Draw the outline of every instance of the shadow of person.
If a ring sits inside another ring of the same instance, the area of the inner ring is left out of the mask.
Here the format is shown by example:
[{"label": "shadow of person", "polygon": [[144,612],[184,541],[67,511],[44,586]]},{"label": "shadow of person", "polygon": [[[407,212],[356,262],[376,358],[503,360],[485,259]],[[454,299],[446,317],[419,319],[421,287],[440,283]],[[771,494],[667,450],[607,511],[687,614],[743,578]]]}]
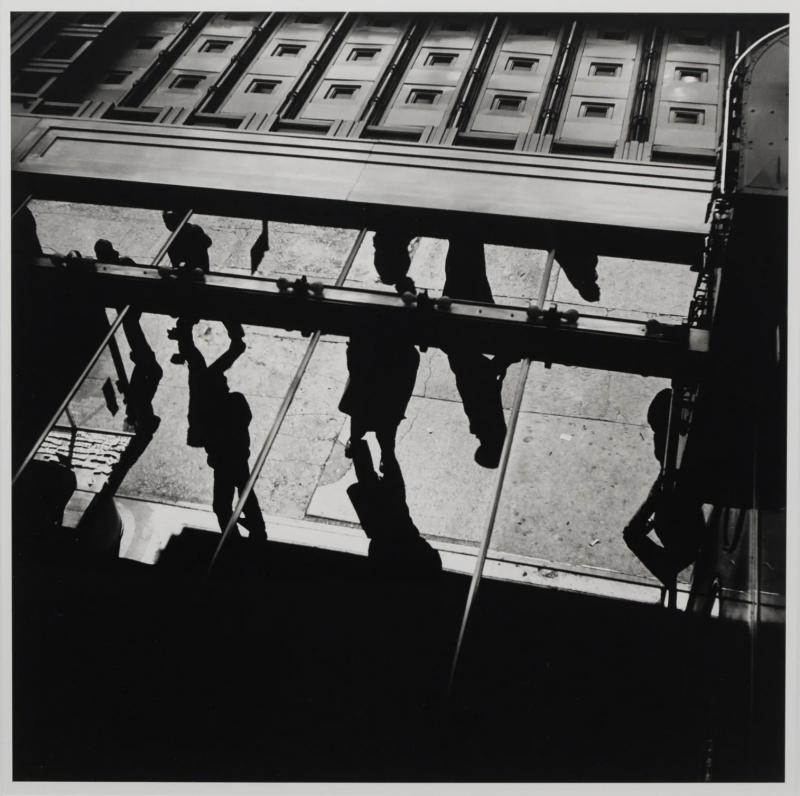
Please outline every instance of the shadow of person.
[{"label": "shadow of person", "polygon": [[[203,282],[206,275],[210,273],[210,265],[209,250],[213,242],[203,228],[196,224],[184,223],[166,251],[171,264],[158,266],[158,272],[164,279],[173,280],[178,284],[190,282]],[[173,232],[178,229],[185,212],[173,209],[163,210],[162,217],[168,231]],[[225,318],[223,322],[231,338],[244,337],[244,330],[237,321]],[[188,300],[178,291],[176,295],[177,302],[181,307],[180,314],[185,320],[191,313]],[[172,364],[184,364],[180,348],[178,352],[171,357]],[[176,339],[181,330],[177,329],[168,330],[168,336],[172,339]],[[194,317],[192,323],[198,322],[199,318]]]},{"label": "shadow of person", "polygon": [[152,438],[160,423],[160,418],[154,412],[153,401],[163,375],[163,371],[157,360],[154,352],[148,343],[140,324],[141,313],[131,307],[123,321],[123,329],[130,348],[130,358],[134,365],[129,379],[125,397],[126,407],[126,423],[133,429],[137,436]]},{"label": "shadow of person", "polygon": [[[213,498],[212,505],[221,529],[224,530],[232,515],[234,497],[237,492],[240,496],[249,478],[250,435],[248,430],[253,416],[243,393],[231,392],[225,374],[247,347],[240,337],[232,337],[227,350],[211,364],[207,365],[204,357],[195,345],[192,332],[193,322],[179,319],[177,339],[180,353],[185,359],[189,373],[189,395],[187,444],[193,447],[203,447],[207,455],[207,462],[214,472]],[[255,492],[251,490],[245,502],[238,523],[248,531],[250,544],[263,545],[267,540],[265,524]]]},{"label": "shadow of person", "polygon": [[[390,329],[369,328],[350,337],[347,346],[348,381],[338,408],[351,417],[351,434],[345,453],[350,457],[352,448],[370,431],[374,432],[381,449],[380,471],[387,472],[399,469],[395,453],[395,441],[398,428],[403,419],[415,385],[420,359],[419,353],[414,345]],[[398,293],[415,290],[413,281],[406,276],[410,263],[408,247],[411,235],[379,229],[374,236],[374,265],[383,283],[394,285]]]},{"label": "shadow of person", "polygon": [[[507,369],[519,357],[499,355],[490,357],[471,348],[451,343],[444,347],[469,424],[470,433],[477,437],[480,444],[474,455],[476,463],[486,468],[496,468],[499,463],[506,432],[506,426],[502,403],[502,385]],[[481,240],[465,232],[457,238],[450,239],[445,265],[446,276],[442,294],[451,298],[495,304],[487,276],[483,244]]]},{"label": "shadow of person", "polygon": [[351,450],[357,481],[348,487],[347,494],[359,518],[362,528],[369,539],[368,557],[376,574],[404,577],[430,577],[441,573],[442,565],[440,555],[420,534],[411,517],[406,500],[405,484],[399,465],[387,470],[381,478],[375,471],[368,445],[363,439],[353,443]]},{"label": "shadow of person", "polygon": [[[160,418],[154,414],[152,403],[163,375],[163,371],[141,327],[141,311],[131,305],[122,323],[123,330],[130,349],[130,358],[134,365],[125,393],[126,413],[126,423],[140,439],[151,438],[160,424]],[[120,255],[109,240],[99,239],[93,244],[97,261],[106,264],[137,265],[132,258]]]},{"label": "shadow of person", "polygon": [[600,290],[597,271],[598,257],[582,240],[573,239],[559,243],[555,251],[555,258],[568,280],[584,300],[588,302],[598,302],[600,298]]},{"label": "shadow of person", "polygon": [[[673,601],[677,576],[682,570],[695,562],[706,532],[706,523],[700,504],[685,485],[668,483],[661,471],[652,486],[646,499],[623,530],[624,542],[645,567],[669,589]],[[671,397],[672,391],[667,387],[655,396],[648,409],[647,419],[654,433],[654,455],[662,465],[666,449]],[[653,531],[661,544],[656,543],[648,534]]]}]

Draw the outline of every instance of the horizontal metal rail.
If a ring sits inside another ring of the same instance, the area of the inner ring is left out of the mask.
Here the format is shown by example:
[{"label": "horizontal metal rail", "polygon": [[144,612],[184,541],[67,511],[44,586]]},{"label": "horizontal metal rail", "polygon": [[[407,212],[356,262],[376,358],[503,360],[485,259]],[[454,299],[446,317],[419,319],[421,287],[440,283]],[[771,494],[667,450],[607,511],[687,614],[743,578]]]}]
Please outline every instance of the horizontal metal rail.
[{"label": "horizontal metal rail", "polygon": [[410,303],[394,293],[318,284],[318,296],[311,290],[294,292],[286,280],[213,273],[198,282],[162,278],[153,267],[97,264],[71,271],[54,267],[47,257],[36,259],[34,278],[42,280],[42,286],[52,290],[52,281],[60,279],[79,285],[87,300],[110,306],[131,302],[144,312],[175,315],[181,307],[192,306],[193,312],[212,321],[233,317],[245,324],[346,336],[365,329],[390,326],[416,344],[443,348],[454,343],[470,345],[485,353],[510,353],[546,362],[654,376],[687,378],[704,364],[708,346],[708,332],[681,326],[558,311],[552,307],[542,313],[529,313],[525,307],[457,301],[443,303],[424,297]]}]

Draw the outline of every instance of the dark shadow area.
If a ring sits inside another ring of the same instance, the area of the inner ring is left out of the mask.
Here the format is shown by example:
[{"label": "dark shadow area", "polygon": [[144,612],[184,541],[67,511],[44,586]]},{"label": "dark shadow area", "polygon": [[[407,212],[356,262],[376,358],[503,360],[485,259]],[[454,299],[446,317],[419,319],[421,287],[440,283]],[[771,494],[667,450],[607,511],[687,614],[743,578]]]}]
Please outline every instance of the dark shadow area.
[{"label": "dark shadow area", "polygon": [[102,305],[85,301],[80,289],[71,284],[67,267],[59,270],[49,282],[42,281],[30,266],[31,259],[43,255],[33,214],[27,207],[22,207],[12,219],[11,301],[13,334],[11,355],[12,397],[12,468],[18,468],[96,350],[110,326]]},{"label": "dark shadow area", "polygon": [[[184,528],[152,567],[118,559],[89,561],[84,555],[26,556],[16,565],[14,583],[14,777],[21,780],[392,781],[703,780],[710,765],[713,780],[748,777],[742,706],[747,696],[747,635],[742,628],[657,608],[491,581],[483,582],[467,635],[453,697],[445,699],[452,653],[467,587],[466,577],[448,574],[435,578],[377,577],[369,559],[269,541],[256,555],[247,541],[231,538],[211,576],[205,570],[219,534]],[[773,693],[760,692],[763,716],[774,721],[783,698],[781,679],[773,677]],[[760,779],[778,779],[783,767],[773,754],[761,757]]]}]

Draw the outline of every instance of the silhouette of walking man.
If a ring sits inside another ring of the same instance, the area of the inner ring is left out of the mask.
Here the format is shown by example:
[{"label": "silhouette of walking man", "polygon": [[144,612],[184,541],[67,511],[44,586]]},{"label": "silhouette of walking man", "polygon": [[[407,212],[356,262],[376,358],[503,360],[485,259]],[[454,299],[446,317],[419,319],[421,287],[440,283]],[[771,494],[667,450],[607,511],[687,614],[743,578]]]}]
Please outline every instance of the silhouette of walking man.
[{"label": "silhouette of walking man", "polygon": [[[249,426],[253,416],[245,396],[238,392],[231,392],[225,374],[246,347],[241,338],[231,338],[228,349],[209,366],[194,342],[191,323],[181,319],[178,323],[178,344],[189,370],[189,398],[187,443],[191,446],[205,448],[208,463],[214,472],[213,507],[221,529],[225,528],[232,514],[235,492],[241,494],[250,476],[249,464],[250,448]],[[251,543],[262,544],[267,541],[265,524],[255,492],[250,491],[238,523],[248,530]]]},{"label": "silhouette of walking man", "polygon": [[[350,338],[347,349],[348,382],[338,408],[351,417],[351,433],[345,455],[350,455],[353,445],[371,430],[375,433],[381,449],[380,471],[399,470],[395,452],[396,433],[403,419],[414,388],[420,358],[416,347],[388,329],[371,329]],[[375,235],[375,266],[383,283],[394,284],[398,292],[414,291],[414,283],[406,274],[410,264],[407,248],[410,237],[379,231]],[[386,234],[392,236],[389,245],[385,243]]]},{"label": "silhouette of walking man", "polygon": [[[478,438],[480,444],[473,457],[479,465],[489,468],[497,468],[506,432],[506,426],[502,403],[502,383],[508,366],[518,358],[498,355],[491,358],[473,349],[450,344],[445,350],[469,424],[470,432]],[[446,279],[442,293],[452,298],[488,303],[495,303],[488,280],[482,240],[466,232],[450,240],[445,265]]]}]

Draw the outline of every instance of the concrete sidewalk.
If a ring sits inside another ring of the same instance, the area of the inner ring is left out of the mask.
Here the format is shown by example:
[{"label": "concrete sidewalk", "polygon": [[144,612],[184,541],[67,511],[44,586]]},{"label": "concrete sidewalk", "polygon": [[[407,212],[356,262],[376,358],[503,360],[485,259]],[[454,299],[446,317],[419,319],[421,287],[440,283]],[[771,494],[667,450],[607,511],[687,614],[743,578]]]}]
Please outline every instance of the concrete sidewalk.
[{"label": "concrete sidewalk", "polygon": [[[668,384],[662,379],[532,363],[493,534],[492,549],[498,556],[513,555],[638,578],[650,576],[622,543],[621,529],[646,495],[658,469],[646,420],[647,405],[654,394]],[[474,464],[475,438],[471,436],[445,355],[433,349],[423,353],[413,398],[399,430],[397,452],[406,482],[408,503],[414,521],[426,537],[445,543],[477,545],[484,532],[498,473]],[[355,519],[344,490],[354,477],[344,453],[348,419],[336,409],[346,381],[345,340],[325,337],[319,344],[255,488],[265,513],[293,520],[352,525]],[[153,405],[163,421],[151,444],[123,483],[122,495],[165,503],[211,504],[212,474],[201,449],[186,447],[188,391],[186,369],[168,362],[176,344],[165,335],[173,319],[146,315],[142,325],[165,372]],[[77,248],[89,255],[94,239],[108,237],[123,254],[148,263],[167,233],[156,212],[35,201],[32,205],[43,246],[60,251]],[[654,317],[679,323],[687,311],[695,279],[688,267],[602,258],[598,270],[602,296],[590,313],[640,319]],[[247,327],[245,352],[228,372],[230,387],[246,395],[254,417],[250,430],[253,463],[309,341],[297,333]],[[355,231],[271,223],[271,246],[258,273],[334,280],[356,236]],[[522,304],[538,293],[546,253],[505,247],[486,246],[487,271],[497,301]],[[261,226],[246,220],[196,217],[214,241],[210,254],[213,269],[249,269],[249,249]],[[121,413],[109,415],[99,388],[114,373],[109,357],[104,355],[72,405],[78,423],[99,427],[121,427]],[[437,295],[443,283],[447,241],[423,238],[416,240],[410,276]],[[209,362],[227,348],[227,337],[221,324],[199,322],[194,337]],[[376,287],[369,234],[352,267],[349,284]],[[588,308],[556,268],[547,293],[561,307]],[[511,367],[504,383],[504,404],[510,409],[519,367]]]}]

